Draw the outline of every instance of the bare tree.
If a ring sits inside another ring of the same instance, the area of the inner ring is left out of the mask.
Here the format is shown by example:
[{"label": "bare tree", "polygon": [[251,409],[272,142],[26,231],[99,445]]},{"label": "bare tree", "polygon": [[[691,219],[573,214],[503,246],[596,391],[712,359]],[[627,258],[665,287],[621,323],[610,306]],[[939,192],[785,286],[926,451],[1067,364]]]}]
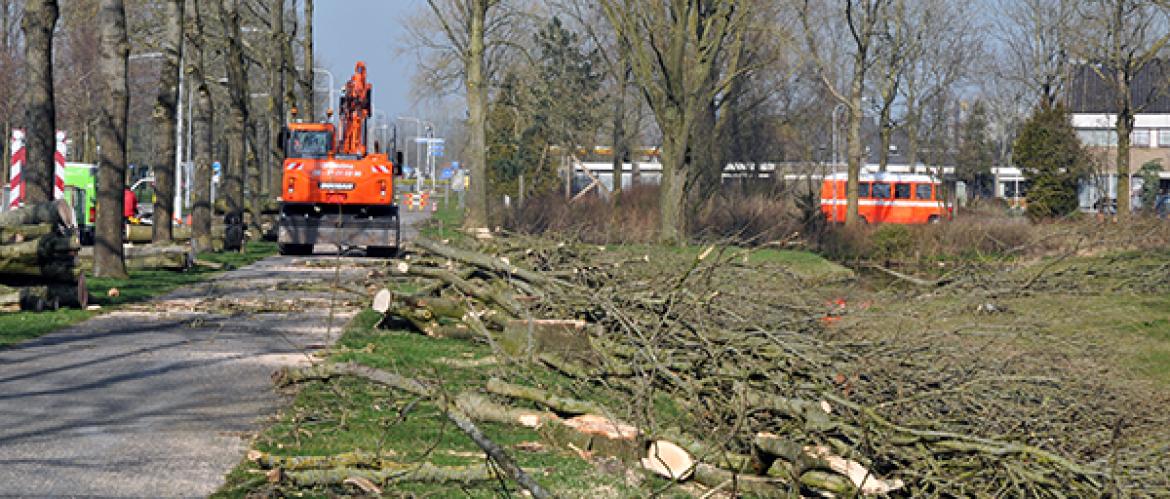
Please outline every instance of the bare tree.
[{"label": "bare tree", "polygon": [[693,134],[716,96],[727,90],[742,74],[736,69],[723,71],[726,62],[739,56],[737,45],[748,19],[749,10],[731,2],[708,3],[697,0],[680,0],[668,3],[645,3],[620,0],[601,0],[601,6],[627,54],[635,81],[655,115],[663,137],[662,154],[663,162],[659,206],[661,224],[659,238],[665,242],[679,243],[685,240],[688,228],[687,189],[699,174],[693,147]]},{"label": "bare tree", "polygon": [[193,248],[197,253],[212,250],[211,236],[212,210],[210,192],[212,176],[211,156],[212,152],[212,129],[213,111],[211,93],[206,81],[206,66],[204,26],[202,22],[202,13],[206,0],[187,0],[191,3],[187,15],[188,28],[186,30],[189,49],[186,70],[189,80],[196,97],[192,119],[192,156],[194,163],[192,183],[192,240]]},{"label": "bare tree", "polygon": [[[830,6],[828,12],[816,12],[809,0],[803,0],[801,16],[809,53],[827,89],[836,100],[845,105],[849,112],[847,141],[848,147],[848,167],[846,225],[853,225],[859,223],[858,206],[858,194],[860,171],[865,159],[865,150],[862,137],[862,125],[864,117],[863,99],[867,72],[873,67],[875,46],[880,41],[875,34],[887,12],[891,0],[843,0],[844,7],[840,12]],[[837,79],[827,57],[821,53],[822,38],[825,31],[823,27],[839,22],[843,19],[848,32],[846,46],[851,61],[848,92],[837,89]]]},{"label": "bare tree", "polygon": [[998,78],[1017,82],[1032,90],[1039,104],[1049,106],[1055,105],[1065,87],[1069,74],[1071,40],[1075,32],[1081,28],[1075,25],[1075,6],[1081,2],[1077,0],[1000,0],[992,7],[1001,15],[994,15],[997,36],[1005,56],[1006,67],[997,74]]},{"label": "bare tree", "polygon": [[54,156],[56,149],[56,123],[53,78],[53,32],[59,16],[57,0],[26,0],[23,22],[23,30],[25,38],[26,82],[26,105],[25,118],[26,140],[26,160],[22,175],[25,186],[24,198],[26,203],[32,204],[51,200],[53,195],[54,169]]},{"label": "bare tree", "polygon": [[123,257],[123,192],[125,188],[127,120],[129,101],[127,75],[130,48],[126,30],[126,16],[123,0],[101,0],[98,21],[101,26],[99,69],[101,76],[107,87],[98,132],[101,145],[97,193],[99,210],[97,214],[94,259],[94,275],[102,277],[127,278]]},{"label": "bare tree", "polygon": [[1167,82],[1161,81],[1149,95],[1135,95],[1133,81],[1160,54],[1170,41],[1168,3],[1160,0],[1102,0],[1080,5],[1084,36],[1079,39],[1074,47],[1089,63],[1089,67],[1112,87],[1117,141],[1115,161],[1117,177],[1117,213],[1121,220],[1127,220],[1131,213],[1131,177],[1130,159],[1131,137],[1135,122],[1135,114],[1167,88]]},{"label": "bare tree", "polygon": [[[975,15],[968,2],[952,0],[924,0],[916,4],[908,13],[912,41],[907,48],[904,73],[900,85],[901,100],[904,108],[902,122],[908,141],[906,156],[908,164],[917,164],[923,142],[940,134],[938,127],[945,123],[951,96],[958,92],[956,88],[966,77],[982,52],[982,44],[976,34]],[[931,148],[931,154],[935,153],[937,148]],[[937,163],[936,157],[929,162]]]},{"label": "bare tree", "polygon": [[312,120],[316,119],[315,109],[314,64],[313,18],[314,12],[314,0],[303,0],[304,4],[303,9],[304,36],[303,41],[303,59],[304,65],[301,82],[306,100],[303,107],[305,116]]},{"label": "bare tree", "polygon": [[285,0],[273,0],[270,6],[270,41],[268,49],[269,88],[268,97],[268,146],[269,162],[268,175],[269,181],[265,187],[265,192],[280,193],[280,179],[279,172],[284,160],[284,151],[277,132],[284,126],[285,106],[285,77],[287,73],[285,55],[288,43],[284,27],[285,7]]},{"label": "bare tree", "polygon": [[[0,0],[0,74],[7,75],[10,81],[24,81],[23,48],[20,37],[20,27],[23,17],[24,5],[20,0]],[[9,138],[14,124],[12,120],[20,114],[22,90],[26,85],[1,85],[0,90],[0,119],[0,152],[0,182],[8,182],[11,151]]]},{"label": "bare tree", "polygon": [[163,55],[160,76],[159,90],[153,116],[159,145],[154,167],[155,185],[155,197],[152,217],[153,223],[153,243],[168,242],[172,239],[172,218],[174,211],[174,190],[175,160],[177,144],[176,131],[176,119],[180,65],[183,47],[183,17],[186,0],[167,0],[165,4],[164,29],[161,46]]},{"label": "bare tree", "polygon": [[464,223],[465,228],[473,230],[487,227],[486,168],[486,122],[488,99],[489,70],[484,57],[488,50],[487,36],[493,22],[494,12],[500,10],[502,0],[428,0],[431,11],[442,27],[452,60],[460,69],[467,97],[468,117],[467,123],[469,136],[467,154],[471,182],[467,195],[467,210]]},{"label": "bare tree", "polygon": [[907,70],[907,59],[921,52],[918,47],[923,41],[916,29],[920,27],[912,17],[912,13],[907,11],[906,0],[893,0],[893,15],[883,17],[880,21],[880,35],[885,41],[879,45],[876,56],[877,92],[878,123],[880,140],[879,151],[879,170],[885,172],[889,163],[891,142],[896,125],[893,115],[894,106]]},{"label": "bare tree", "polygon": [[213,0],[217,16],[222,22],[226,47],[225,64],[227,70],[229,115],[223,131],[228,150],[227,159],[223,167],[223,196],[226,201],[227,211],[233,214],[242,214],[244,208],[243,185],[244,179],[247,174],[246,137],[248,118],[248,82],[244,64],[244,54],[241,35],[239,5],[241,0]]}]

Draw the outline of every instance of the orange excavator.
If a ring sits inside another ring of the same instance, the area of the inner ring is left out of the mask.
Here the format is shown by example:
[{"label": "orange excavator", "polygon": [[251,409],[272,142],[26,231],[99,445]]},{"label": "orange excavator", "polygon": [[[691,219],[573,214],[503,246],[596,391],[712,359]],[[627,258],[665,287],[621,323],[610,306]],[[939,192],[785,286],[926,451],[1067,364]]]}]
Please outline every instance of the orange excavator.
[{"label": "orange excavator", "polygon": [[339,109],[340,135],[331,123],[304,123],[294,119],[282,132],[285,153],[278,233],[280,254],[311,254],[315,244],[330,244],[345,247],[365,247],[369,256],[393,256],[400,245],[400,222],[398,206],[394,202],[394,179],[401,171],[402,153],[395,150],[393,163],[376,142],[372,153],[367,150],[367,123],[372,111],[372,86],[367,82],[365,63],[357,62],[354,74],[345,86]]}]

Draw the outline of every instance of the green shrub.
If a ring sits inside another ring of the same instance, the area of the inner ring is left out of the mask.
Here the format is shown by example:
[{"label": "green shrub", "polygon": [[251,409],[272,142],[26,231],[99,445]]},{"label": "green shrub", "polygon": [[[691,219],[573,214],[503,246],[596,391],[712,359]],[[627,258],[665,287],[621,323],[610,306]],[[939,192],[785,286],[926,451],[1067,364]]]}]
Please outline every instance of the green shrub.
[{"label": "green shrub", "polygon": [[879,227],[871,236],[872,241],[871,258],[878,259],[892,259],[911,255],[916,245],[916,237],[908,226],[903,225],[887,224]]},{"label": "green shrub", "polygon": [[1034,219],[1060,217],[1074,212],[1078,206],[1077,192],[1078,180],[1087,173],[1090,163],[1089,157],[1080,143],[1065,109],[1059,105],[1039,107],[1024,125],[1014,143],[1013,158],[1031,184],[1027,196],[1027,213]]}]

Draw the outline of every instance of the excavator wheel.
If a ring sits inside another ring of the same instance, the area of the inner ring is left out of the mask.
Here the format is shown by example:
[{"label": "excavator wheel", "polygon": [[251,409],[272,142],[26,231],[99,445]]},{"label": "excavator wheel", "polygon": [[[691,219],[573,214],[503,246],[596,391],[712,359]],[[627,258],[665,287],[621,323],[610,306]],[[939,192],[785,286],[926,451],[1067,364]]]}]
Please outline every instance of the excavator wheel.
[{"label": "excavator wheel", "polygon": [[398,214],[394,213],[395,237],[395,243],[393,247],[372,246],[367,248],[366,253],[367,257],[386,258],[392,258],[398,256],[401,245],[401,223]]},{"label": "excavator wheel", "polygon": [[311,255],[314,246],[307,244],[278,244],[278,250],[281,255],[292,255],[296,256]]}]

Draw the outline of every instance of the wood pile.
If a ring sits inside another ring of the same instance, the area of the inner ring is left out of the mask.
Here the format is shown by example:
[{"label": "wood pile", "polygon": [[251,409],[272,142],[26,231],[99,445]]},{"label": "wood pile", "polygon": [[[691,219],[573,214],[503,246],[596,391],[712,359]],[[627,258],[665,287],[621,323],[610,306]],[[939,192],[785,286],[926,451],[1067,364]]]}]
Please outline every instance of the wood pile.
[{"label": "wood pile", "polygon": [[[487,343],[506,364],[507,381],[493,379],[477,390],[444,396],[446,413],[473,420],[535,428],[548,444],[586,456],[613,456],[632,467],[679,482],[694,482],[726,494],[765,497],[887,495],[903,496],[1080,497],[1143,491],[1143,495],[1170,494],[1164,470],[1166,441],[1119,449],[1116,434],[1119,415],[1096,404],[1101,393],[1053,376],[1034,376],[1026,363],[959,364],[956,350],[917,338],[851,338],[825,326],[826,307],[792,274],[748,264],[750,250],[710,247],[696,255],[643,255],[528,238],[499,238],[466,249],[423,239],[414,242],[415,253],[390,268],[398,281],[416,293],[397,293],[398,285],[377,291],[371,307],[385,315],[384,323],[396,323],[436,338],[454,338]],[[344,375],[376,379],[389,373],[346,365],[325,365],[281,375],[282,383]],[[549,370],[574,381],[574,393],[603,393],[592,401],[566,395],[562,388],[539,386]]]},{"label": "wood pile", "polygon": [[60,307],[85,307],[88,301],[83,272],[77,264],[76,254],[81,249],[72,209],[65,201],[55,201],[12,210],[0,214],[0,306],[18,306],[23,310],[54,310]]}]

